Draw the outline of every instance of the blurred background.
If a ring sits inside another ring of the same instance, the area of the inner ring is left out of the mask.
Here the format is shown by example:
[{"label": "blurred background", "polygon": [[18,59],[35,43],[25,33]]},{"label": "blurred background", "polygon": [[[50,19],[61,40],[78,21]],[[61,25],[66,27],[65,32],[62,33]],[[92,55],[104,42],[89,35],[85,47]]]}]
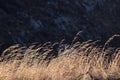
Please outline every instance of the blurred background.
[{"label": "blurred background", "polygon": [[101,42],[102,42],[106,41],[109,37],[115,34],[120,34],[120,0],[0,0],[0,50],[1,52],[6,48],[12,45],[16,44],[20,44],[26,46],[34,42],[44,43],[49,41],[54,42],[58,42],[64,39],[66,40],[66,43],[71,43],[74,38],[77,34],[78,39],[75,39],[81,42],[89,40],[89,39],[94,40],[101,40]]}]

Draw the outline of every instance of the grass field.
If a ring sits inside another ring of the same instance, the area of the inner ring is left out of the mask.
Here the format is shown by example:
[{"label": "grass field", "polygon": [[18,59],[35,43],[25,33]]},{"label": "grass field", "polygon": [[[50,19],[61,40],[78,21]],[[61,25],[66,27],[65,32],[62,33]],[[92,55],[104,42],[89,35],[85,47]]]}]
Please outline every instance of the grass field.
[{"label": "grass field", "polygon": [[[39,45],[33,44],[27,48],[23,46],[17,45],[12,46],[5,50],[0,58],[0,80],[120,80],[120,48],[118,47],[111,47],[109,46],[111,41],[116,37],[120,37],[119,35],[115,35],[108,39],[104,45],[100,46],[99,46],[96,44],[100,41],[92,41],[90,40],[82,43],[78,42],[74,43],[75,44],[68,45],[60,43],[53,43],[48,42],[42,45]],[[59,45],[59,46],[56,45],[60,44]]]}]

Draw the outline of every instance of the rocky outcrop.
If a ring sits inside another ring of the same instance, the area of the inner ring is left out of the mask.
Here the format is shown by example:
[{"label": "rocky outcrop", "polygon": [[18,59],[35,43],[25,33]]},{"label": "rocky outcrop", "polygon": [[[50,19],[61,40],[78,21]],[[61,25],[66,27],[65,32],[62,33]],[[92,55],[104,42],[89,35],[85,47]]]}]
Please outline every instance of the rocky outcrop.
[{"label": "rocky outcrop", "polygon": [[95,40],[100,40],[104,41],[105,40],[109,37],[114,34],[120,34],[120,22],[119,24],[120,18],[120,1],[118,0],[91,0],[42,0],[16,0],[12,1],[8,0],[0,0],[0,48],[1,52],[5,48],[11,45],[19,43],[19,44],[26,45],[33,42],[38,42],[43,43],[47,41],[54,41],[52,42],[60,41],[63,39],[67,39],[67,42],[71,42],[75,36],[77,32],[79,32],[80,30],[79,37],[79,41],[85,41],[90,39]]}]

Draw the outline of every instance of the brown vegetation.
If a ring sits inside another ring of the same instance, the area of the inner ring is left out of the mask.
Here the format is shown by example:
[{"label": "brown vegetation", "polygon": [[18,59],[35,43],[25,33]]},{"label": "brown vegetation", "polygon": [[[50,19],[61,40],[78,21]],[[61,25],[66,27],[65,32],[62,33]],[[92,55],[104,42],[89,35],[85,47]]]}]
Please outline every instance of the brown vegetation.
[{"label": "brown vegetation", "polygon": [[53,43],[48,42],[42,45],[38,45],[32,44],[29,48],[23,47],[19,45],[15,45],[10,47],[3,52],[1,57],[0,58],[1,63],[0,64],[0,80],[120,80],[120,48],[112,46],[113,47],[109,47],[111,41],[116,37],[120,37],[119,35],[114,35],[106,42],[104,46],[101,46],[95,45],[99,42],[97,41],[92,41],[90,40],[82,43],[78,42],[75,43],[71,45],[66,45],[61,43],[57,43],[51,44]]}]

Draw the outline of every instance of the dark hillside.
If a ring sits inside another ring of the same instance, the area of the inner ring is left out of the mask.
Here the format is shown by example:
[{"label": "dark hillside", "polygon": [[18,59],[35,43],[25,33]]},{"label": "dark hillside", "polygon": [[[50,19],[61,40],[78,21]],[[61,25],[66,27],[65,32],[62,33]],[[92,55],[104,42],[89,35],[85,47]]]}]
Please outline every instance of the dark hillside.
[{"label": "dark hillside", "polygon": [[49,41],[54,41],[52,42],[60,41],[63,39],[67,39],[67,42],[71,42],[75,36],[80,30],[81,32],[79,35],[79,40],[82,42],[90,39],[95,40],[100,40],[104,41],[109,37],[115,34],[120,34],[120,0],[11,0],[0,0],[0,50],[2,50],[7,47],[11,45],[19,43],[19,44],[26,45],[33,42],[38,42],[43,43]]}]

